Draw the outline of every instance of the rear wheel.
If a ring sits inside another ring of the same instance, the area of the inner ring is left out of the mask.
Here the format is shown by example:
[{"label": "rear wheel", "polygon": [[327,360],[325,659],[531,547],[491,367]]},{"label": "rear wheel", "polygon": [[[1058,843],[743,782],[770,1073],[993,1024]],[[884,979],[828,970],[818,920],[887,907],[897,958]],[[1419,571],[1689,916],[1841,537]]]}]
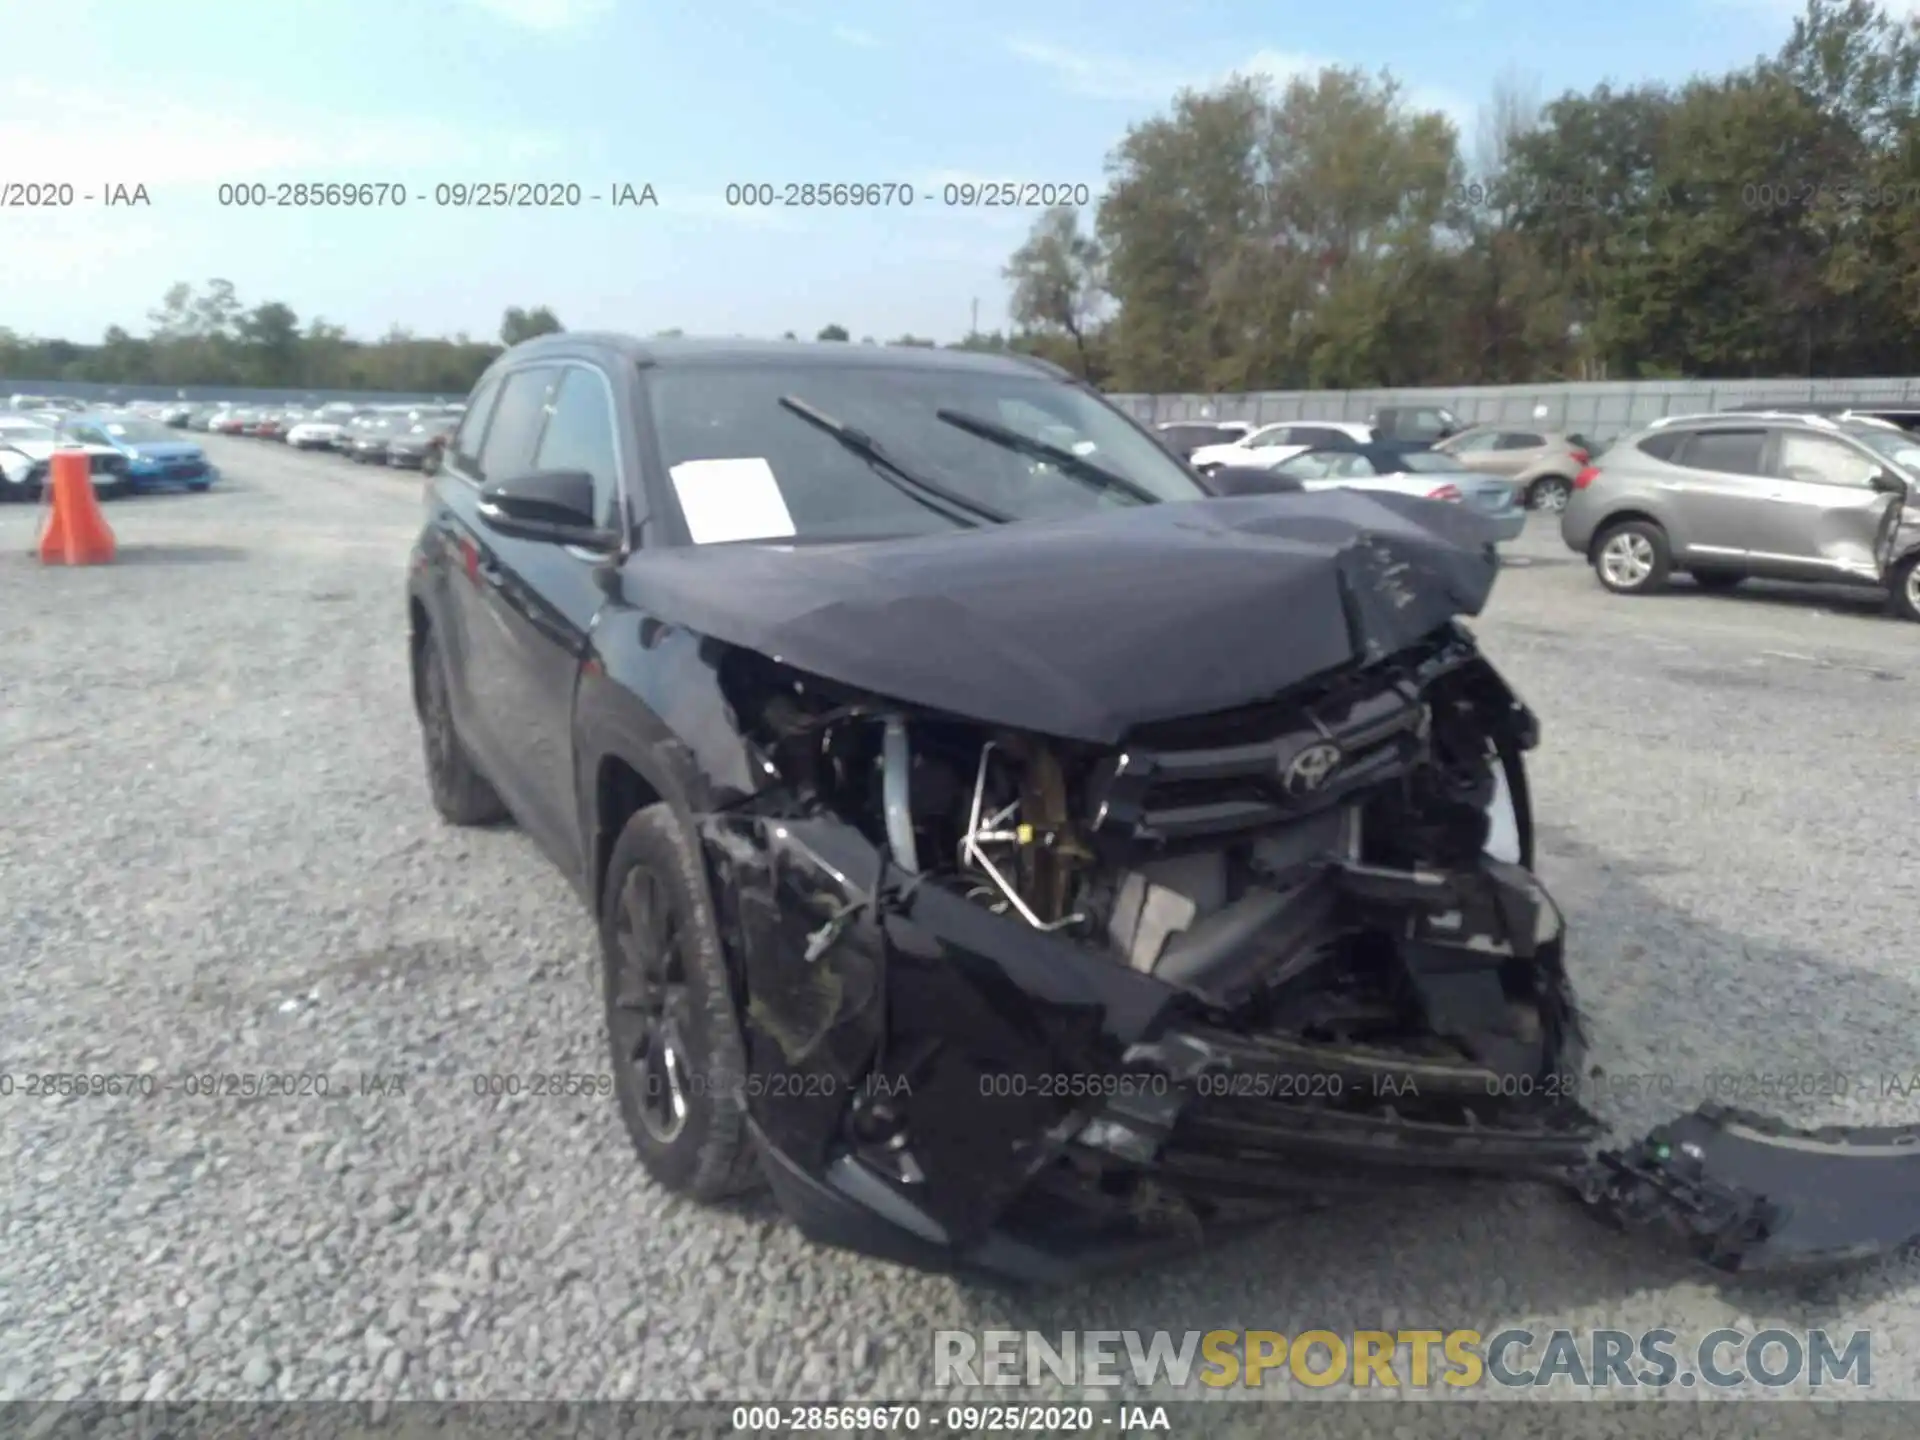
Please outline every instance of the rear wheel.
[{"label": "rear wheel", "polygon": [[1529,508],[1548,513],[1557,513],[1565,510],[1572,494],[1572,483],[1569,478],[1558,476],[1546,476],[1535,480],[1527,489],[1527,503]]},{"label": "rear wheel", "polygon": [[1909,621],[1920,622],[1920,552],[1907,557],[1896,566],[1892,574],[1891,596],[1894,612]]},{"label": "rear wheel", "polygon": [[604,999],[616,1095],[622,1120],[648,1175],[665,1190],[710,1202],[753,1187],[759,1178],[757,1159],[747,1128],[747,1064],[697,843],[664,802],[636,813],[625,825],[608,864],[601,918]]},{"label": "rear wheel", "polygon": [[420,714],[427,772],[432,799],[437,812],[450,823],[463,826],[491,825],[505,819],[507,813],[495,790],[474,765],[454,726],[445,658],[431,629],[421,640],[421,691]]},{"label": "rear wheel", "polygon": [[1608,589],[1620,594],[1649,594],[1664,588],[1671,569],[1670,550],[1664,533],[1659,526],[1649,521],[1635,520],[1620,523],[1606,529],[1595,543],[1593,564],[1600,582]]},{"label": "rear wheel", "polygon": [[1742,573],[1734,571],[1707,569],[1695,569],[1689,572],[1695,585],[1703,590],[1716,591],[1727,591],[1736,587],[1746,578]]}]

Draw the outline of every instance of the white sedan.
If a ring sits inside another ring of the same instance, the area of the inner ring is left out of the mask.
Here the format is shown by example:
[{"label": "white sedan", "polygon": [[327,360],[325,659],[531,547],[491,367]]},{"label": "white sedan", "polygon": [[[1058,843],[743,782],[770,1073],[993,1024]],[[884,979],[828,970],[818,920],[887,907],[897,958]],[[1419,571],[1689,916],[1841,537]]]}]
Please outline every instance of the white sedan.
[{"label": "white sedan", "polygon": [[1194,450],[1188,463],[1203,473],[1224,466],[1271,468],[1310,449],[1374,443],[1375,436],[1371,426],[1342,422],[1310,422],[1292,421],[1267,425],[1232,443],[1207,446]]},{"label": "white sedan", "polygon": [[346,417],[324,419],[307,419],[292,425],[285,434],[285,442],[297,449],[312,449],[335,448],[339,444]]},{"label": "white sedan", "polygon": [[51,459],[58,450],[77,451],[89,455],[91,478],[97,494],[104,496],[119,494],[125,485],[126,457],[109,445],[75,443],[47,424],[17,415],[0,413],[0,497],[37,499],[50,472]]}]

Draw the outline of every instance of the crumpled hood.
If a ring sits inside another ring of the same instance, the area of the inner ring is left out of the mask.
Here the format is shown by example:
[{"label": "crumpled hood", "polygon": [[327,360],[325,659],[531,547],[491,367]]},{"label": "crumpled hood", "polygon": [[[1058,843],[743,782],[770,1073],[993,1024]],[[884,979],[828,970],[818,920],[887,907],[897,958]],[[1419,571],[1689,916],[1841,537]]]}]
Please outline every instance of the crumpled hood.
[{"label": "crumpled hood", "polygon": [[1487,524],[1460,506],[1381,493],[1331,492],[1239,497],[1135,507],[1061,521],[1031,522],[901,540],[819,545],[764,542],[640,554],[623,575],[627,602],[663,620],[771,656],[798,669],[908,703],[1058,737],[1113,744],[1137,725],[1255,703],[1328,669],[1402,649],[1456,616],[1480,611],[1499,567]]}]

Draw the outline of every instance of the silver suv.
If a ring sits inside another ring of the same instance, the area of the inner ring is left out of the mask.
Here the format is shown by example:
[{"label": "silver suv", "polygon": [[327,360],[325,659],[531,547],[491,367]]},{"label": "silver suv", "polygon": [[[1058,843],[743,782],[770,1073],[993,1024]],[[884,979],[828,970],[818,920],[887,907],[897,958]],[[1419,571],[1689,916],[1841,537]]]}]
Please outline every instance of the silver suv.
[{"label": "silver suv", "polygon": [[1564,543],[1590,560],[1602,585],[1620,594],[1646,594],[1663,588],[1672,572],[1684,571],[1702,588],[1728,589],[1749,578],[1884,586],[1897,613],[1920,622],[1920,438],[1879,425],[1782,412],[1677,417],[1625,438],[1579,474],[1560,525]]}]

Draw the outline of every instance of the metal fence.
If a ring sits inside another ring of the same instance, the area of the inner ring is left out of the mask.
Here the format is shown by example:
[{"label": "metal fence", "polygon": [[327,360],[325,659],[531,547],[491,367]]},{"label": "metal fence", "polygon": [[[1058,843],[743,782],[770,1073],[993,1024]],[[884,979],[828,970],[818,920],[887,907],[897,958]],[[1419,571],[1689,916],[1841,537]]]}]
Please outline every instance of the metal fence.
[{"label": "metal fence", "polygon": [[1541,429],[1577,433],[1600,445],[1665,415],[1712,411],[1747,403],[1842,403],[1866,405],[1920,405],[1920,377],[1906,378],[1810,380],[1635,381],[1411,389],[1288,391],[1229,394],[1117,394],[1109,397],[1146,423],[1209,419],[1243,421],[1258,424],[1307,419],[1364,422],[1375,408],[1387,404],[1443,406],[1467,423],[1527,423]]}]

